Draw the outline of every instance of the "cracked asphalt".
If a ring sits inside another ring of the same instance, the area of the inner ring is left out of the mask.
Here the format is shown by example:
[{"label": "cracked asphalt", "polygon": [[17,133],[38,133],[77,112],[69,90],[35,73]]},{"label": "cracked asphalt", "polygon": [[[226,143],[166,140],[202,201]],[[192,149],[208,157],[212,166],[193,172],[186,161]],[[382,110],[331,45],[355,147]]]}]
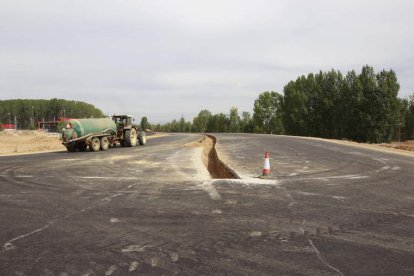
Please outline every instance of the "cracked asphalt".
[{"label": "cracked asphalt", "polygon": [[[106,152],[69,153],[65,152],[0,157],[0,274],[7,275],[289,275],[414,275],[414,158],[308,139],[282,136],[237,134],[217,134],[219,157],[239,175],[241,179],[211,179],[201,161],[201,148],[190,148],[183,145],[202,139],[201,135],[175,134],[170,136],[153,139],[144,147],[110,149]],[[269,179],[258,179],[262,168],[264,151],[270,151],[272,175]]]}]

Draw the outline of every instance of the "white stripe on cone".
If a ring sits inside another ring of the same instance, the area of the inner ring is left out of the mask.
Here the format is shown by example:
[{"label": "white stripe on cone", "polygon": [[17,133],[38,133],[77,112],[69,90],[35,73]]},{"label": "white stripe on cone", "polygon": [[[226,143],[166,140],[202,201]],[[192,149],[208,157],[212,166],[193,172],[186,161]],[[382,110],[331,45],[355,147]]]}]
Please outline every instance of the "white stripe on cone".
[{"label": "white stripe on cone", "polygon": [[267,151],[265,154],[265,158],[263,167],[263,171],[262,176],[266,176],[270,174],[270,167],[269,154]]}]

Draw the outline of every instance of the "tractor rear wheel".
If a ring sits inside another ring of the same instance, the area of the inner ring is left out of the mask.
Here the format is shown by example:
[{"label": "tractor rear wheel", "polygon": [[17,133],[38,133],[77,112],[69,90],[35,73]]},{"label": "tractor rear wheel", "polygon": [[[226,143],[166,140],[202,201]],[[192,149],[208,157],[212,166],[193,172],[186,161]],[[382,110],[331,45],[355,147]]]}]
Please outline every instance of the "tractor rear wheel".
[{"label": "tractor rear wheel", "polygon": [[105,151],[108,150],[109,146],[109,141],[107,137],[102,137],[100,140],[100,148]]},{"label": "tractor rear wheel", "polygon": [[101,144],[100,146],[100,141],[98,137],[93,137],[91,140],[91,142],[89,146],[90,150],[93,151],[99,151]]},{"label": "tractor rear wheel", "polygon": [[129,147],[133,147],[136,146],[137,142],[137,133],[135,128],[133,128],[129,130],[125,130],[124,135],[124,145]]}]

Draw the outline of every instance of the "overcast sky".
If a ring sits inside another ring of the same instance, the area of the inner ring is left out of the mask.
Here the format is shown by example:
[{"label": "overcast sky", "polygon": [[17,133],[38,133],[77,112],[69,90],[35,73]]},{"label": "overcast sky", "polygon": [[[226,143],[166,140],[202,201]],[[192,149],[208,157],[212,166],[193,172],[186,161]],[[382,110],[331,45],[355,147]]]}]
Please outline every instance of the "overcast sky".
[{"label": "overcast sky", "polygon": [[55,97],[92,103],[107,114],[126,112],[140,118],[145,115],[153,122],[164,122],[183,116],[189,121],[202,109],[227,113],[233,105],[241,111],[252,111],[253,102],[260,92],[273,90],[282,93],[285,84],[303,74],[334,68],[344,72],[353,69],[359,72],[364,64],[373,65],[376,71],[393,69],[397,74],[401,87],[399,97],[405,97],[414,92],[414,0],[372,1],[361,0],[331,1],[231,0],[172,0],[156,1],[50,0],[0,0],[0,99],[30,98],[47,99]]}]

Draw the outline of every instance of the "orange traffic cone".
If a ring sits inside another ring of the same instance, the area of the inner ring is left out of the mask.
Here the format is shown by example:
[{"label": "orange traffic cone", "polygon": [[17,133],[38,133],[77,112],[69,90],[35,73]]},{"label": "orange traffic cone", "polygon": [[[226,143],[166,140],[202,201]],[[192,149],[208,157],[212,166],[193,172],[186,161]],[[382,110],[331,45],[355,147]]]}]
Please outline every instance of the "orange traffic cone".
[{"label": "orange traffic cone", "polygon": [[261,177],[266,177],[270,175],[270,168],[269,153],[267,152],[265,152],[265,158],[263,168],[263,172]]}]

